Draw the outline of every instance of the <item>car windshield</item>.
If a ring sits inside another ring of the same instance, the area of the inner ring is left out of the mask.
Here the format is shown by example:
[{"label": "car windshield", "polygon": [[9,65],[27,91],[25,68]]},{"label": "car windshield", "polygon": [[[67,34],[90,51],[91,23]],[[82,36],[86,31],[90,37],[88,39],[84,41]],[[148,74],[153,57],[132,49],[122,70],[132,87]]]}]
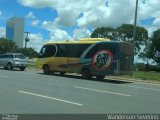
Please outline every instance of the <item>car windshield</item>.
[{"label": "car windshield", "polygon": [[26,59],[24,55],[15,55],[15,58],[24,59]]}]

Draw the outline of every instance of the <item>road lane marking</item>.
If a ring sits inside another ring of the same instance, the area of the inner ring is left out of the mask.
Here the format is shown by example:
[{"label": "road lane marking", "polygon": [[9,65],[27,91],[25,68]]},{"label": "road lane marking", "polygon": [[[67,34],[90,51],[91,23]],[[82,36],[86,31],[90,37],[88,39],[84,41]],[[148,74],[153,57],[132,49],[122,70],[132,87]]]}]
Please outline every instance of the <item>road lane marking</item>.
[{"label": "road lane marking", "polygon": [[0,77],[7,77],[9,76],[0,75]]},{"label": "road lane marking", "polygon": [[88,88],[77,86],[73,86],[74,88],[88,90],[98,92],[106,93],[118,95],[130,97],[128,96],[132,96],[131,95],[119,93],[117,93],[109,91],[100,90],[96,89]]},{"label": "road lane marking", "polygon": [[120,86],[125,86],[135,88],[148,90],[156,91],[160,92],[160,89],[156,89],[143,87],[135,86],[126,85],[122,85]]},{"label": "road lane marking", "polygon": [[34,96],[36,96],[49,99],[58,101],[71,104],[79,106],[83,106],[83,104],[78,103],[70,101],[57,98],[47,96],[34,93],[23,91],[18,91],[19,93],[26,94]]}]

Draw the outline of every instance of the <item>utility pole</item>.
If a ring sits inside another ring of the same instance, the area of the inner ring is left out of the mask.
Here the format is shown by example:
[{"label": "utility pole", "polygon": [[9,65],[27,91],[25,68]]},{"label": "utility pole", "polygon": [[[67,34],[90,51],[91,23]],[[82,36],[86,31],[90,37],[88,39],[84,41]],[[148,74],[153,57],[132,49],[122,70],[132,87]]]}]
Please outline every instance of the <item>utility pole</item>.
[{"label": "utility pole", "polygon": [[138,1],[140,0],[136,0],[136,5],[135,14],[134,25],[133,38],[133,43],[135,49],[135,43],[136,33],[136,29],[137,19],[138,7]]},{"label": "utility pole", "polygon": [[27,48],[27,44],[30,40],[29,37],[28,37],[30,32],[23,32],[26,34],[25,43],[25,48]]}]

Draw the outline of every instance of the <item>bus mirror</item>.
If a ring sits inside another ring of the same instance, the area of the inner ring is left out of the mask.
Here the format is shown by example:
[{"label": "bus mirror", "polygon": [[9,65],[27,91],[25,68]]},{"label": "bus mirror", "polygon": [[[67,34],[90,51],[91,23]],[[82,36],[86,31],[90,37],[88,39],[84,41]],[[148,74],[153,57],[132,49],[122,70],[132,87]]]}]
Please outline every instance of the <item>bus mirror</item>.
[{"label": "bus mirror", "polygon": [[42,53],[39,53],[38,57],[41,58],[42,57]]}]

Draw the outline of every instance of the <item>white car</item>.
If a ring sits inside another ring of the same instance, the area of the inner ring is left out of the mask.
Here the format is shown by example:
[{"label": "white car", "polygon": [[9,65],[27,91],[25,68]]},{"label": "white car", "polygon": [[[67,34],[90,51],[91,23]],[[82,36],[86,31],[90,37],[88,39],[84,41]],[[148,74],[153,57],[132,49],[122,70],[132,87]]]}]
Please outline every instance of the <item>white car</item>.
[{"label": "white car", "polygon": [[21,71],[24,71],[27,66],[27,60],[25,56],[23,54],[19,53],[8,53],[4,54],[1,54],[0,57],[0,66],[2,66],[6,69],[12,70],[14,68],[20,68]]}]

